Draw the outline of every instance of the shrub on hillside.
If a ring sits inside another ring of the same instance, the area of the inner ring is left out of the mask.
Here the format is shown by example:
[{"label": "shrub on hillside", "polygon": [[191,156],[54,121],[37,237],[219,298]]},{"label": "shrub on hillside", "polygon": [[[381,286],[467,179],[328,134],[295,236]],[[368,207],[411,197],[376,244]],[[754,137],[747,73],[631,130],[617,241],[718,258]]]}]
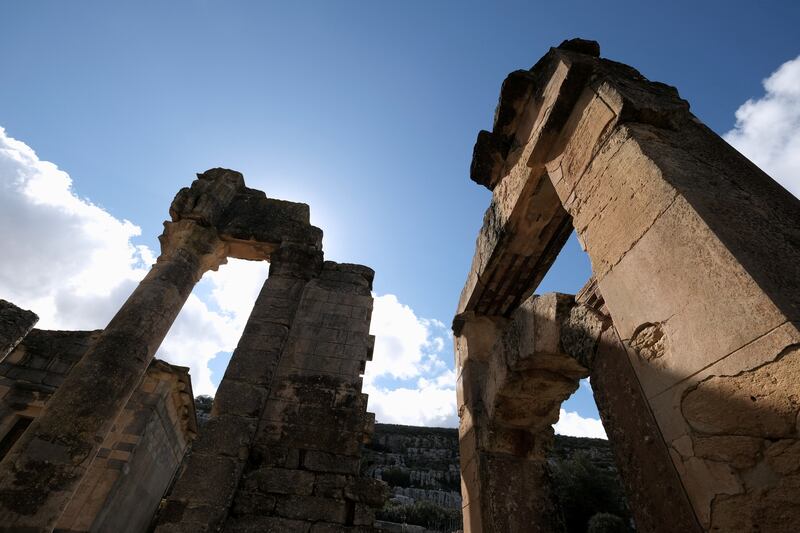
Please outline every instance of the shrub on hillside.
[{"label": "shrub on hillside", "polygon": [[[587,531],[591,517],[599,513],[614,515],[621,518],[623,525],[627,523],[629,514],[620,485],[612,473],[594,465],[587,453],[577,452],[571,458],[556,462],[552,468],[553,486],[564,521],[568,533],[583,533]],[[605,518],[598,518],[598,524],[604,523]],[[626,526],[618,531],[629,531]]]}]

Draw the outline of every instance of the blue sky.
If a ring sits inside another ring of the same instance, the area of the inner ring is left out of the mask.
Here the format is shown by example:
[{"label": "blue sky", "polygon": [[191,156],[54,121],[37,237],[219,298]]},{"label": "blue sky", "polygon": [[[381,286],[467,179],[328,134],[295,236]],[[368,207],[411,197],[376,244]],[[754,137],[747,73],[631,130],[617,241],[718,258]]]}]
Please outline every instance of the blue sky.
[{"label": "blue sky", "polygon": [[[449,324],[473,253],[474,241],[491,194],[467,179],[472,147],[478,129],[489,129],[500,85],[508,71],[529,67],[552,46],[575,35],[600,41],[603,56],[633,65],[650,78],[677,86],[698,116],[721,135],[735,127],[737,111],[746,101],[764,96],[763,80],[800,53],[800,5],[796,2],[628,2],[551,1],[545,2],[215,2],[31,2],[4,3],[0,10],[0,124],[8,135],[35,150],[39,160],[52,162],[72,177],[71,193],[140,228],[141,234],[127,236],[132,244],[154,250],[171,197],[199,171],[221,165],[242,171],[249,185],[264,190],[269,196],[310,203],[313,221],[323,228],[328,259],[366,264],[376,269],[375,294],[396,296],[385,304],[401,314],[404,305],[428,329],[416,346],[418,367],[427,359],[443,361],[413,375],[385,373],[374,381],[385,389],[421,387],[452,366],[451,348],[443,324]],[[539,291],[577,292],[589,275],[589,263],[572,240]],[[201,284],[197,294],[210,310],[226,313],[225,304],[212,297],[219,284]],[[585,416],[597,416],[584,388],[567,407]],[[138,255],[126,275],[132,280],[141,273],[147,258]],[[109,281],[107,293],[118,299],[126,291]],[[221,358],[210,362],[216,381],[223,365]],[[45,247],[40,260],[53,260]]]}]

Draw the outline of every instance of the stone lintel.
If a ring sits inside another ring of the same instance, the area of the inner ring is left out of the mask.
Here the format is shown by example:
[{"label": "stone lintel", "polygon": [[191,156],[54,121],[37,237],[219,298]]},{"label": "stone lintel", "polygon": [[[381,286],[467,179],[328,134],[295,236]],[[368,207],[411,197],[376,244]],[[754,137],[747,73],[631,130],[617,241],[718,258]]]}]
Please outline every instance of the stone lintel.
[{"label": "stone lintel", "polygon": [[[561,160],[574,138],[587,140],[574,148],[584,151],[573,165],[588,165],[592,152],[618,123],[635,122],[675,130],[692,119],[687,101],[681,100],[673,87],[649,81],[631,67],[597,57],[598,50],[592,41],[572,40],[552,49],[529,71],[516,71],[509,75],[502,87],[492,132],[480,132],[474,152],[471,174],[473,180],[492,189],[493,197],[477,240],[475,256],[456,313],[475,311],[482,314],[507,316],[523,300],[533,292],[552,264],[572,230],[572,219],[562,205],[567,200],[556,185],[562,176]],[[598,131],[586,131],[581,111],[594,98],[606,109],[588,124]]]},{"label": "stone lintel", "polygon": [[187,219],[193,220],[202,226],[215,228],[221,240],[227,244],[227,255],[235,258],[255,260],[268,260],[285,240],[322,249],[322,230],[310,224],[310,210],[307,204],[268,198],[264,192],[246,187],[242,173],[228,169],[214,168],[200,174],[190,187],[185,187],[178,192],[170,208],[172,223]]}]

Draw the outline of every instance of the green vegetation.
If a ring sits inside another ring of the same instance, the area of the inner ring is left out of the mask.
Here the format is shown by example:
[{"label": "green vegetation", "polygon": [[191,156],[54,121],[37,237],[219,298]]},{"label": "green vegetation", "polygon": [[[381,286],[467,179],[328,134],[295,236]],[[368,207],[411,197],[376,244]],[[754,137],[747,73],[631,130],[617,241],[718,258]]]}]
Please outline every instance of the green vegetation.
[{"label": "green vegetation", "polygon": [[460,509],[445,508],[426,501],[419,501],[409,505],[396,505],[389,503],[375,515],[378,519],[390,522],[422,526],[428,529],[436,531],[454,531],[461,528],[461,513]]},{"label": "green vegetation", "polygon": [[611,470],[598,468],[586,452],[578,451],[572,457],[555,462],[552,468],[553,486],[566,528],[567,533],[584,533],[588,531],[595,533],[626,533],[631,530],[628,526],[630,515],[623,492],[616,475]]},{"label": "green vegetation", "polygon": [[597,513],[590,519],[588,524],[587,533],[627,533],[631,531],[625,520],[619,516],[607,513]]},{"label": "green vegetation", "polygon": [[381,477],[389,486],[394,487],[398,486],[401,487],[407,487],[411,486],[410,472],[404,469],[393,467],[382,470]]}]

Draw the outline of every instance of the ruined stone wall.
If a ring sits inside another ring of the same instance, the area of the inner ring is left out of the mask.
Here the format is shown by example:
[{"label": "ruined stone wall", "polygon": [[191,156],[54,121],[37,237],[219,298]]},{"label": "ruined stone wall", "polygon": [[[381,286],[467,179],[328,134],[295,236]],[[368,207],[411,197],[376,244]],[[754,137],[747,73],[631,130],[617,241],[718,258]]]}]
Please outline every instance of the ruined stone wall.
[{"label": "ruined stone wall", "polygon": [[122,533],[138,533],[146,531],[191,442],[197,436],[193,410],[188,403],[193,399],[187,369],[170,365],[155,359],[142,382],[107,436],[88,472],[57,524],[57,529],[66,532],[111,531]]},{"label": "ruined stone wall", "polygon": [[173,491],[157,531],[234,531],[269,530],[293,532],[370,531],[375,517],[372,508],[381,506],[386,493],[382,484],[359,477],[360,445],[370,434],[373,417],[366,412],[366,396],[359,391],[365,363],[371,356],[374,339],[369,335],[372,271],[365,267],[327,262],[323,264],[315,252],[288,246],[273,257],[269,277],[259,297],[215,399],[211,417],[195,447],[187,469]]},{"label": "ruined stone wall", "polygon": [[[85,478],[73,495],[67,508],[58,521],[57,530],[67,532],[110,531],[137,533],[146,531],[157,507],[196,431],[188,369],[174,366],[155,360],[131,399],[105,439]],[[32,329],[0,364],[0,440],[9,447],[19,435],[18,430],[39,416],[73,367],[99,335],[99,331],[51,331]]]},{"label": "ruined stone wall", "polygon": [[[492,131],[479,133],[471,170],[473,179],[494,191],[454,323],[459,353],[456,360],[463,383],[462,426],[475,424],[470,397],[494,386],[492,376],[479,370],[508,355],[492,343],[546,272],[573,226],[591,260],[596,288],[612,325],[604,329],[595,363],[598,402],[609,436],[620,441],[618,456],[632,465],[625,473],[639,529],[657,531],[666,523],[683,530],[745,530],[792,531],[800,520],[798,481],[798,401],[796,393],[800,305],[800,202],[702,124],[674,88],[648,80],[632,68],[599,57],[598,43],[573,39],[550,51],[531,70],[514,72],[504,81]],[[627,413],[637,408],[639,418]]]},{"label": "ruined stone wall", "polygon": [[94,331],[50,331],[33,329],[0,364],[0,431],[3,435],[7,434],[20,418],[35,419],[42,411],[52,395],[63,382],[66,376],[74,365],[82,356],[100,332]]},{"label": "ruined stone wall", "polygon": [[[154,265],[110,322],[75,361],[43,410],[25,428],[15,422],[14,444],[0,463],[0,530],[52,531],[65,511],[67,521],[81,521],[87,507],[102,508],[108,527],[125,517],[125,504],[98,506],[95,498],[75,499],[82,484],[108,487],[109,481],[96,481],[91,468],[95,459],[113,466],[128,458],[142,473],[163,459],[167,473],[176,459],[174,437],[143,439],[138,444],[157,449],[155,463],[131,454],[128,428],[147,430],[146,415],[137,391],[160,344],[202,273],[216,269],[230,257],[270,261],[270,272],[217,393],[214,410],[156,525],[159,531],[237,531],[261,528],[300,531],[370,531],[373,518],[370,506],[380,506],[383,496],[382,484],[358,479],[359,445],[368,433],[372,418],[366,414],[366,396],[361,393],[361,375],[374,343],[369,334],[372,270],[363,266],[323,262],[322,231],[311,225],[308,205],[268,198],[262,191],[247,188],[242,174],[225,168],[209,169],[176,195],[159,239],[162,251]],[[25,325],[14,308],[0,308],[1,349],[14,344]],[[135,493],[118,493],[119,502],[148,499],[159,491],[148,485]],[[121,432],[122,448],[103,446],[104,438]],[[152,509],[144,504],[126,524],[141,520]],[[193,405],[190,399],[175,410],[182,417]],[[170,476],[158,474],[156,485]]]}]

